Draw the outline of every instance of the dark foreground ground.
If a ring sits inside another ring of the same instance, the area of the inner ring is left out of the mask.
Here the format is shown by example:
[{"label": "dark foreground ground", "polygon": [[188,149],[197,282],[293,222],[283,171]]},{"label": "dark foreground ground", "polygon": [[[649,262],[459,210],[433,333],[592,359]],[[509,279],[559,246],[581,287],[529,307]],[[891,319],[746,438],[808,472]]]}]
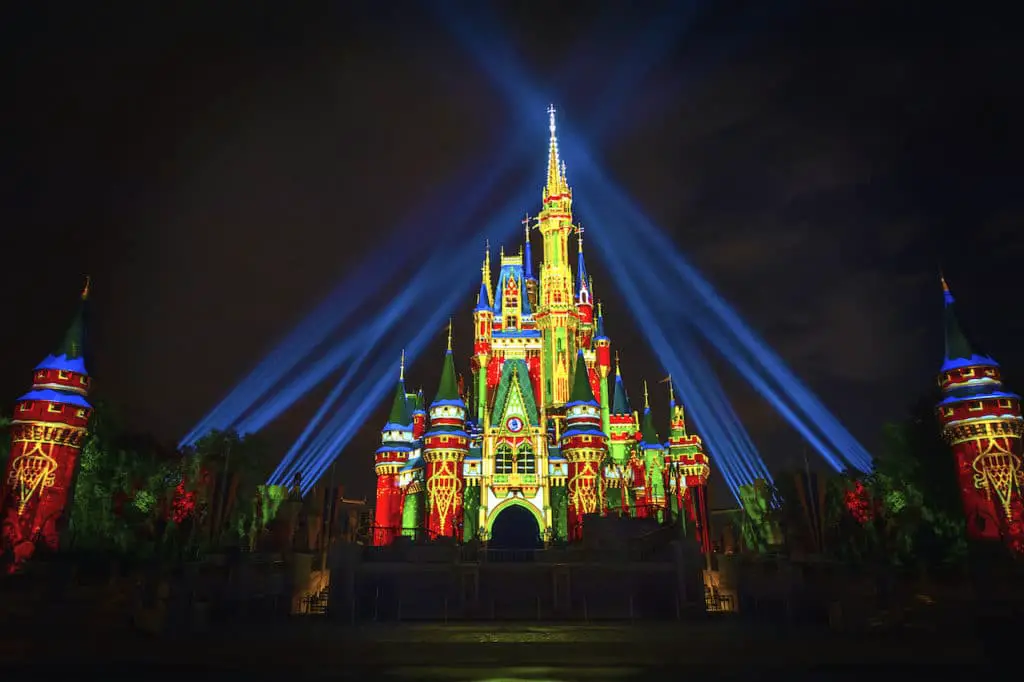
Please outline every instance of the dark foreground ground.
[{"label": "dark foreground ground", "polygon": [[200,635],[152,637],[131,633],[48,633],[42,636],[4,637],[0,644],[0,680],[56,679],[58,674],[107,680],[247,680],[276,678],[288,682],[307,680],[457,680],[495,682],[499,680],[682,680],[768,679],[803,680],[860,680],[875,674],[910,674],[944,680],[1020,680],[1014,666],[1003,668],[988,661],[970,631],[949,628],[862,633],[836,633],[823,629],[746,623],[729,617],[682,624],[560,625],[491,623],[447,625],[375,625],[356,628],[337,625],[324,618],[305,618],[270,625],[228,626]]}]

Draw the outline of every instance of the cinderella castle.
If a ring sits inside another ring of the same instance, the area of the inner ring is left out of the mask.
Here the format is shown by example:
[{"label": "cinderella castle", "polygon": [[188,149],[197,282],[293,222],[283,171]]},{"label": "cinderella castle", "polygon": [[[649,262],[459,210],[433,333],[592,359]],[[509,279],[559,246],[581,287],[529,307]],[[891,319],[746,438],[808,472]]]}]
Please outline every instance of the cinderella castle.
[{"label": "cinderella castle", "polygon": [[[671,398],[667,443],[661,439],[651,412],[645,384],[643,414],[633,410],[615,357],[613,380],[611,344],[584,260],[582,230],[573,223],[572,194],[558,150],[554,111],[551,107],[546,184],[538,217],[525,220],[525,242],[516,255],[501,254],[495,283],[489,247],[485,253],[478,299],[473,313],[474,341],[470,363],[473,380],[467,387],[455,369],[450,326],[439,387],[428,405],[423,394],[406,392],[403,361],[390,413],[374,458],[377,481],[373,539],[376,545],[390,544],[397,536],[490,540],[495,521],[513,506],[527,510],[536,521],[539,537],[546,541],[580,540],[586,516],[615,515],[677,520],[700,542],[707,543],[706,488],[710,467],[699,436],[687,433],[683,406]],[[543,249],[538,275],[532,256],[531,233],[534,229],[541,234]],[[572,268],[569,251],[569,233],[576,234],[576,264]]]}]

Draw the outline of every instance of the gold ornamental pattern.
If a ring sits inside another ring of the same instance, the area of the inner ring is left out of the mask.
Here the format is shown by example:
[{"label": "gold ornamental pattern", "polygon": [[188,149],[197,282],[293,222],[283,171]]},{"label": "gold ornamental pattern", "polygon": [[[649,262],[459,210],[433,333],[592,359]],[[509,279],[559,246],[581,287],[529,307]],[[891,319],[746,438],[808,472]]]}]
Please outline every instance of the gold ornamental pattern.
[{"label": "gold ornamental pattern", "polygon": [[994,493],[1009,520],[1012,516],[1011,501],[1015,491],[1019,496],[1024,482],[1024,474],[1021,470],[1021,458],[1009,449],[1006,438],[989,438],[983,444],[979,443],[979,455],[971,462],[974,473],[973,482],[976,488],[987,491],[990,497]]}]

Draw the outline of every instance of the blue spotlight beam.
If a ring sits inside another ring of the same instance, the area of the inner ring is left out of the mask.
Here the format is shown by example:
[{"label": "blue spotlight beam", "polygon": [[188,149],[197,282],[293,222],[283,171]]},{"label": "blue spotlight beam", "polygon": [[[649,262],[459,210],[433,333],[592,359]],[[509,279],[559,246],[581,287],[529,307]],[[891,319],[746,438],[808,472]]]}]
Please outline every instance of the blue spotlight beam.
[{"label": "blue spotlight beam", "polygon": [[[428,283],[422,292],[430,304],[421,308],[430,314],[425,320],[417,320],[412,328],[420,330],[407,346],[403,344],[404,335],[393,333],[384,338],[390,355],[375,364],[369,375],[347,400],[337,407],[334,418],[323,427],[318,436],[308,443],[304,451],[286,475],[284,481],[294,476],[295,471],[301,471],[303,480],[311,485],[329,464],[347,444],[366,418],[394,385],[394,358],[405,347],[408,362],[415,361],[423,346],[461,298],[467,297],[477,283],[478,276],[473,265],[479,254],[474,245],[464,245],[445,254],[438,254],[444,258],[443,276]],[[487,226],[487,232],[502,238],[512,236],[518,228],[516,218],[532,192],[525,192],[505,204]],[[437,301],[446,302],[438,306]]]},{"label": "blue spotlight beam", "polygon": [[[531,126],[527,125],[487,165],[472,164],[440,193],[445,198],[424,204],[411,212],[383,252],[400,255],[381,262],[373,258],[366,259],[359,271],[350,275],[289,335],[182,440],[181,445],[192,444],[211,429],[227,430],[237,426],[250,432],[258,430],[270,422],[349,359],[349,355],[335,348],[315,368],[308,370],[291,386],[280,387],[287,377],[339,327],[365,303],[365,299],[351,295],[353,291],[374,290],[373,282],[392,276],[408,264],[409,258],[418,251],[408,247],[410,235],[425,231],[420,217],[444,213],[457,198],[463,217],[475,210],[503,175],[526,156],[532,134]],[[632,58],[620,61],[598,101],[608,103],[624,100],[636,84],[637,76],[649,70],[671,45],[684,25],[666,20],[671,15],[667,14],[652,19],[650,35]],[[607,104],[594,110],[595,120],[590,128],[592,137],[602,137],[615,123],[614,108]],[[563,80],[567,80],[580,64],[573,62],[566,68]],[[261,402],[270,402],[269,409],[259,408]],[[272,393],[280,394],[270,401],[266,397]],[[526,120],[533,120],[533,110]],[[456,221],[449,229],[460,226]]]},{"label": "blue spotlight beam", "polygon": [[[680,256],[675,262],[676,270],[680,270],[680,262],[685,265],[681,273],[689,284],[701,293],[719,318],[721,318],[775,381],[781,383],[811,422],[826,428],[837,448],[851,462],[870,462],[870,456],[817,400],[781,363],[726,305],[712,305],[721,302],[716,293]],[[533,110],[542,105],[542,101],[523,74],[512,65],[507,50],[501,60],[494,57],[499,41],[491,40],[484,43],[479,32],[468,30],[464,23],[452,20],[450,27],[513,104]],[[579,154],[573,154],[575,169],[581,158],[585,158],[584,177],[590,176],[599,191],[590,191],[587,196],[600,196],[610,191],[610,196],[605,196],[620,206],[620,215],[629,215],[631,224],[643,217],[613,182],[607,178],[585,152],[586,146],[580,143],[579,138],[570,135],[563,138],[563,150],[574,148]],[[658,233],[660,247],[675,252],[675,246],[644,219],[645,233]],[[802,434],[809,430],[791,409],[784,415]],[[759,386],[767,386],[766,382],[758,381]],[[828,458],[827,449],[822,455]]]},{"label": "blue spotlight beam", "polygon": [[[287,476],[293,477],[296,470],[301,471],[303,484],[311,486],[335,459],[394,385],[394,356],[390,360],[386,357],[379,361],[353,393],[337,410],[336,416],[308,446],[298,468],[293,468]],[[476,255],[472,249],[463,248],[449,255],[450,265],[445,268],[445,273],[451,273],[451,278],[437,283],[434,288],[439,296],[429,309],[430,313],[409,345],[403,345],[402,340],[392,337],[387,350],[395,355],[402,347],[406,348],[407,357],[417,357],[458,303],[472,290],[476,277],[474,269],[469,267]],[[510,236],[521,206],[526,194],[510,202],[498,213],[499,217],[487,226],[499,235]]]}]

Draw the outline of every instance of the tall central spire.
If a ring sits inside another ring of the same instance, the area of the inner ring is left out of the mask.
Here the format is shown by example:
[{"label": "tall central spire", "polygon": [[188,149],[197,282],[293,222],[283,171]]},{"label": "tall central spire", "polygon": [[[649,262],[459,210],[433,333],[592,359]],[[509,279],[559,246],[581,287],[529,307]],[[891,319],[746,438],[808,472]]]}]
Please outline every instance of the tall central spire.
[{"label": "tall central spire", "polygon": [[549,155],[546,187],[545,192],[546,197],[558,196],[567,193],[567,184],[565,174],[565,163],[560,161],[556,128],[555,109],[553,104],[548,107],[550,136],[549,145]]}]

